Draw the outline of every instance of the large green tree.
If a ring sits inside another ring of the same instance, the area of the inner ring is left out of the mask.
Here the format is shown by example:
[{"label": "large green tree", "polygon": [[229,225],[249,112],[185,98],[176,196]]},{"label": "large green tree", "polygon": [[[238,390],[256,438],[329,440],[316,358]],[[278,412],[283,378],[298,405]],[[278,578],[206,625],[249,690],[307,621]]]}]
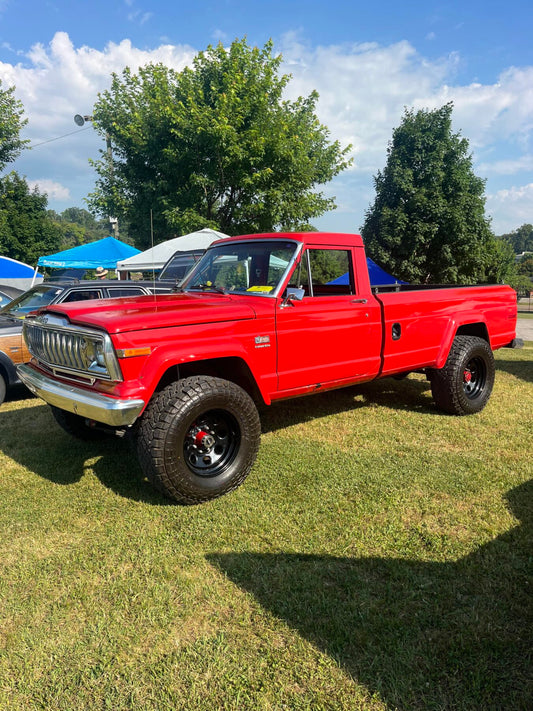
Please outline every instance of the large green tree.
[{"label": "large green tree", "polygon": [[31,191],[25,179],[19,176],[15,171],[0,179],[0,254],[31,264],[36,264],[39,257],[59,250],[61,233],[47,213],[47,196],[40,194],[37,188]]},{"label": "large green tree", "polygon": [[435,110],[406,110],[400,126],[394,130],[389,146],[386,166],[374,179],[376,192],[375,201],[367,212],[362,232],[369,256],[398,277],[410,282],[431,283],[451,283],[496,282],[505,280],[513,261],[511,251],[495,240],[485,213],[484,180],[474,175],[468,141],[452,130],[452,103]]},{"label": "large green tree", "polygon": [[292,102],[282,98],[290,77],[279,73],[281,57],[273,55],[272,42],[261,48],[252,48],[243,40],[235,40],[227,50],[220,44],[198,54],[190,66],[179,73],[161,65],[147,65],[134,74],[127,68],[121,76],[113,75],[111,88],[99,96],[93,112],[95,127],[112,142],[113,161],[105,151],[95,165],[100,178],[89,204],[103,215],[111,214],[126,222],[138,247],[148,246],[152,218],[156,242],[196,229],[209,226],[230,234],[309,227],[310,220],[335,207],[334,200],[316,190],[349,165],[348,148],[330,140],[328,129],[318,121],[315,111],[318,96],[316,92]]},{"label": "large green tree", "polygon": [[8,164],[16,159],[28,141],[20,138],[20,131],[27,122],[23,117],[23,106],[14,96],[15,87],[10,87],[4,90],[0,79],[0,172],[2,172]]}]

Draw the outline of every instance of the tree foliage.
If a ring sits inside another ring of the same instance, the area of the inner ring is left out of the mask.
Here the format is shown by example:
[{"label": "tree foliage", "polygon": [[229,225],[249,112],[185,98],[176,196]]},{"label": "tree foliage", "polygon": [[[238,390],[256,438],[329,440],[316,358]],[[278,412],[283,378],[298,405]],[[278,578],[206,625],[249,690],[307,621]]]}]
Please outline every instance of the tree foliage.
[{"label": "tree foliage", "polygon": [[374,204],[367,211],[362,233],[369,256],[397,277],[410,282],[441,283],[498,282],[504,280],[512,265],[512,253],[494,238],[485,214],[484,181],[474,175],[467,140],[452,132],[451,121],[453,105],[449,103],[437,110],[406,110],[400,126],[394,130],[385,168],[374,178],[376,193]]},{"label": "tree foliage", "polygon": [[27,122],[23,117],[23,108],[22,103],[15,98],[14,94],[15,88],[2,89],[2,83],[0,79],[0,172],[4,170],[6,166],[17,158],[28,141],[20,139],[20,131]]},{"label": "tree foliage", "polygon": [[249,47],[244,39],[234,41],[228,50],[220,44],[198,54],[190,66],[179,73],[162,65],[147,65],[134,74],[127,68],[121,76],[113,75],[111,88],[99,96],[93,112],[95,125],[102,134],[110,137],[113,150],[112,166],[105,152],[95,164],[99,177],[90,205],[103,215],[112,214],[128,224],[130,233],[140,247],[147,246],[152,211],[156,242],[203,227],[211,227],[230,234],[306,228],[312,219],[335,207],[334,200],[315,190],[348,166],[347,148],[329,140],[329,130],[318,121],[315,112],[318,95],[314,92],[293,102],[283,99],[283,93],[290,79],[288,75],[279,75],[281,56],[273,56],[270,41],[262,49]]},{"label": "tree foliage", "polygon": [[524,252],[533,252],[533,225],[529,224],[524,224],[512,232],[499,236],[498,238],[510,244],[515,254],[521,254]]},{"label": "tree foliage", "polygon": [[60,248],[60,232],[47,212],[47,196],[39,193],[37,189],[31,191],[25,179],[13,172],[0,179],[0,254],[30,264],[35,264],[40,256],[55,252]]},{"label": "tree foliage", "polygon": [[53,221],[61,235],[60,242],[60,249],[64,250],[104,238],[109,235],[109,227],[106,220],[97,220],[91,213],[84,209],[76,207],[69,207],[59,214],[52,210],[48,210],[48,215]]}]

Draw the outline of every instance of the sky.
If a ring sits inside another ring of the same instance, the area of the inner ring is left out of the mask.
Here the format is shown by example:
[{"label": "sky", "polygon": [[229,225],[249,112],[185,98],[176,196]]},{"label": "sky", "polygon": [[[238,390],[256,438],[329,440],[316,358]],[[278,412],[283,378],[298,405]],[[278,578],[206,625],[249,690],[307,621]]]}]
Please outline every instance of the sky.
[{"label": "sky", "polygon": [[337,208],[313,222],[322,231],[359,232],[375,194],[373,178],[385,165],[388,143],[406,108],[433,109],[453,100],[453,128],[469,141],[475,174],[486,179],[486,210],[496,234],[504,234],[533,221],[533,8],[526,0],[425,1],[289,0],[110,0],[0,0],[0,79],[3,89],[15,85],[15,96],[23,103],[28,124],[22,134],[33,146],[10,166],[48,196],[49,207],[59,212],[71,206],[87,207],[84,199],[94,189],[96,176],[88,161],[106,147],[89,122],[79,129],[74,122],[74,114],[90,115],[98,94],[110,87],[111,73],[160,61],[181,71],[206,46],[245,37],[250,45],[262,46],[271,38],[276,52],[283,56],[282,72],[292,75],[285,96],[292,100],[318,90],[317,116],[343,146],[352,144],[353,165],[321,189],[336,198]]}]

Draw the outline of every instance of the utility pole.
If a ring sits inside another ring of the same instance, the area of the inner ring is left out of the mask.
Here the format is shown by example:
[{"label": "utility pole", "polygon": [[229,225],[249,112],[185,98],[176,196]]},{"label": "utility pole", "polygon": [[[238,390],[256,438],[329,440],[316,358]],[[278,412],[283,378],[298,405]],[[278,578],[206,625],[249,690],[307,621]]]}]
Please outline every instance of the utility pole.
[{"label": "utility pole", "polygon": [[[107,130],[105,131],[106,146],[106,152],[111,185],[114,181],[114,171],[111,138]],[[119,233],[118,219],[116,217],[108,216],[110,230],[115,238],[118,239]],[[93,122],[93,115],[84,115],[76,114],[74,117],[74,122],[81,127],[87,122]]]}]

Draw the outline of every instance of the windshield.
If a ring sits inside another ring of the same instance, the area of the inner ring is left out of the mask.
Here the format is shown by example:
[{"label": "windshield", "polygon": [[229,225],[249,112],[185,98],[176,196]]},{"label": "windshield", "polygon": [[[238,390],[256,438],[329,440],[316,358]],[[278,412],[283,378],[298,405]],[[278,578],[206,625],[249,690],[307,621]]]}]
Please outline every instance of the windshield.
[{"label": "windshield", "polygon": [[285,274],[298,247],[297,242],[273,241],[257,241],[228,243],[209,248],[200,261],[182,284],[183,290],[211,290],[225,293],[232,292],[268,295],[276,291]]},{"label": "windshield", "polygon": [[49,305],[62,290],[57,287],[40,285],[25,292],[11,302],[0,310],[0,314],[20,318],[24,318],[26,314],[43,306]]}]

